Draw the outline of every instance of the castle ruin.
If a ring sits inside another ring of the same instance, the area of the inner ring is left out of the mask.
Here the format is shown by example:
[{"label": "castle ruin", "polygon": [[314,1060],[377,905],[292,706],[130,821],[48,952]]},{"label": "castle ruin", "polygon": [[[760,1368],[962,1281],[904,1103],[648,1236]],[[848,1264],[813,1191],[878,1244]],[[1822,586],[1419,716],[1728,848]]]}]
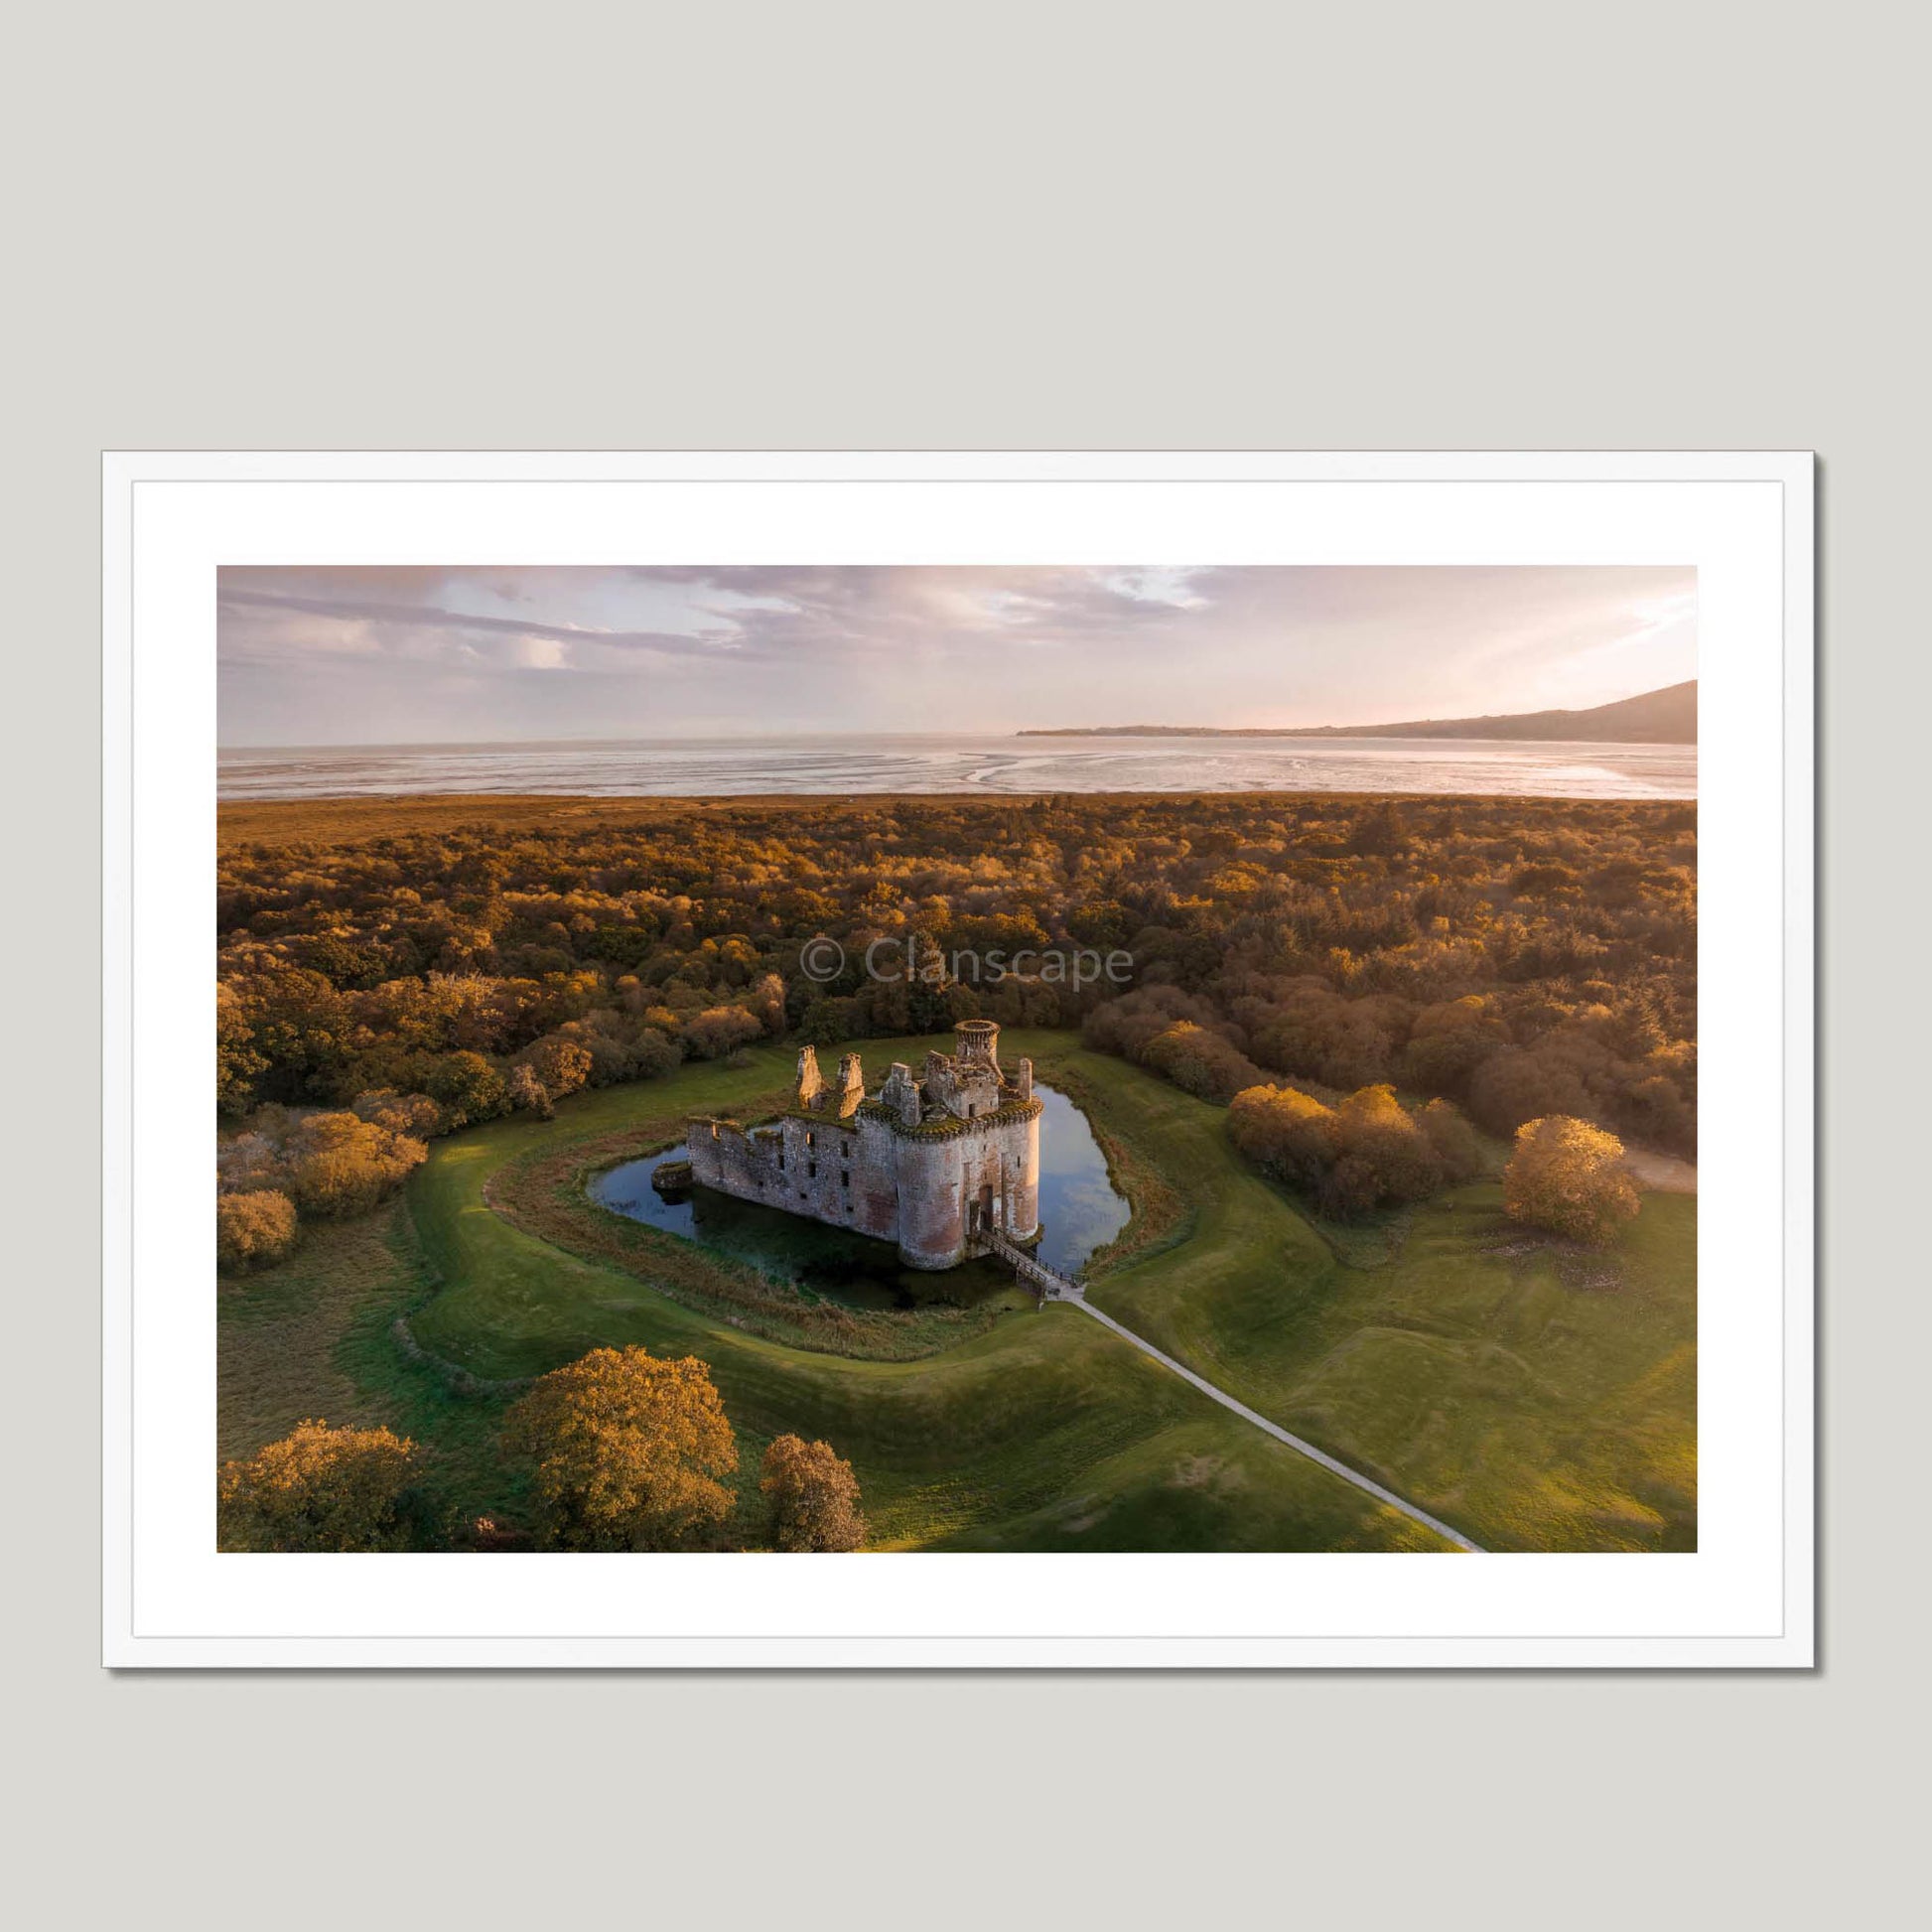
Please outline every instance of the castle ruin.
[{"label": "castle ruin", "polygon": [[834,1082],[821,1077],[814,1046],[801,1048],[792,1102],[775,1124],[748,1130],[729,1120],[694,1116],[687,1125],[692,1178],[701,1185],[894,1243],[905,1264],[924,1270],[947,1269],[983,1249],[995,1234],[1020,1245],[1037,1237],[1039,1100],[1034,1096],[1032,1062],[1022,1057],[1006,1072],[997,1055],[998,1025],[966,1020],[955,1027],[955,1053],[929,1052],[917,1077],[905,1063],[895,1063],[876,1097],[867,1097],[859,1054],[845,1053]]}]

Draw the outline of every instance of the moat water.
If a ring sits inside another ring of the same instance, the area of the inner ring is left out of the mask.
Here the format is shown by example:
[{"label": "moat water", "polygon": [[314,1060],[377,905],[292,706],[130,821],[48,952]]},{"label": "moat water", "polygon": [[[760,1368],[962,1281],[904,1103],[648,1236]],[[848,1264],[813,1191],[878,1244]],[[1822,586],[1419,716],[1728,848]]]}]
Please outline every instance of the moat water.
[{"label": "moat water", "polygon": [[[1012,1270],[985,1258],[937,1273],[905,1268],[892,1245],[698,1186],[666,1198],[651,1183],[659,1165],[688,1157],[682,1145],[609,1170],[591,1184],[591,1197],[617,1212],[729,1255],[811,1296],[858,1308],[908,1308],[930,1301],[973,1302],[1014,1289]],[[1038,1256],[1057,1273],[1072,1274],[1126,1226],[1130,1205],[1115,1187],[1087,1119],[1063,1093],[1036,1082],[1034,1091],[1041,1101]]]}]

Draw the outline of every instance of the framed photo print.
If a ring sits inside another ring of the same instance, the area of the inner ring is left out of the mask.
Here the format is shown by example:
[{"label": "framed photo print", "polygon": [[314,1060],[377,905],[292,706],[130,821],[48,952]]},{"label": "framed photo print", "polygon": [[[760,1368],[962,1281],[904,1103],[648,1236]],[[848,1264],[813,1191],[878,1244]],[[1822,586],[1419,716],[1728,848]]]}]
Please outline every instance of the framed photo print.
[{"label": "framed photo print", "polygon": [[1812,1662],[1812,458],[1801,454],[111,454],[103,466],[107,878],[105,1661],[123,1666],[1803,1666]]}]

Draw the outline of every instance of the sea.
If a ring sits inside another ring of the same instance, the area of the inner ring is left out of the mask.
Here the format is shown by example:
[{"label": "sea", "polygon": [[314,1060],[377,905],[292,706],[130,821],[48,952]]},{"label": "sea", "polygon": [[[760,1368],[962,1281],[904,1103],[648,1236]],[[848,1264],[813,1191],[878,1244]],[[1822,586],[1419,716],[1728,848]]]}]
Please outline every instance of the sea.
[{"label": "sea", "polygon": [[223,801],[402,794],[481,793],[626,796],[952,793],[1003,795],[1115,791],[1460,793],[1580,798],[1693,799],[1697,791],[1697,747],[1678,745],[1401,739],[1203,739],[1180,737],[1017,737],[1008,734],[752,737],[220,750],[217,792]]}]

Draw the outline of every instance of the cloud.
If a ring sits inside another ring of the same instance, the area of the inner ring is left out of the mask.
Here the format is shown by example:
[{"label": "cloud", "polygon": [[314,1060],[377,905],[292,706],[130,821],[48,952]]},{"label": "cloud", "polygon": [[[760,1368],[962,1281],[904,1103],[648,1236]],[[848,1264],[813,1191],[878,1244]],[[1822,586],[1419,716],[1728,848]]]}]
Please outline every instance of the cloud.
[{"label": "cloud", "polygon": [[686,736],[754,731],[915,732],[1147,722],[1239,725],[1357,723],[1597,703],[1695,675],[1695,573],[1681,568],[705,566],[580,568],[496,566],[474,568],[246,568],[221,571],[217,599],[224,744],[356,743],[544,736]]},{"label": "cloud", "polygon": [[[242,620],[250,611],[304,616],[335,623],[426,633],[451,632],[473,642],[477,636],[507,635],[521,643],[541,639],[565,643],[587,643],[618,650],[636,649],[666,652],[702,652],[716,642],[736,641],[728,637],[546,623],[522,617],[453,611],[429,604],[378,602],[361,597],[318,595],[227,586],[224,581],[218,596],[218,616]],[[233,625],[237,648],[249,640],[246,622]],[[326,635],[320,625],[305,634]]]}]

